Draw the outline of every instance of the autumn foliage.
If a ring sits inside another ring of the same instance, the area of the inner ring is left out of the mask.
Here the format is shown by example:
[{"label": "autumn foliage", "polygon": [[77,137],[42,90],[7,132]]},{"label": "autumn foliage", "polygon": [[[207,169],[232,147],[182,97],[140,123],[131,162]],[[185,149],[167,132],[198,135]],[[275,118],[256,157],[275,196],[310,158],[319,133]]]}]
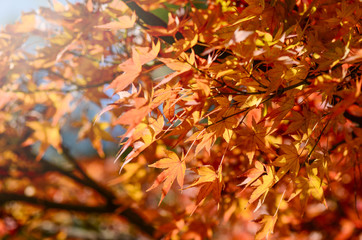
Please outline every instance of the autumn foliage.
[{"label": "autumn foliage", "polygon": [[51,7],[24,14],[18,22],[4,27],[0,33],[0,235],[5,239],[120,239],[124,238],[179,239],[361,239],[362,235],[362,151],[362,71],[361,4],[358,0],[344,1],[322,0],[245,0],[198,0],[146,1],[94,0],[64,5],[54,0]]}]

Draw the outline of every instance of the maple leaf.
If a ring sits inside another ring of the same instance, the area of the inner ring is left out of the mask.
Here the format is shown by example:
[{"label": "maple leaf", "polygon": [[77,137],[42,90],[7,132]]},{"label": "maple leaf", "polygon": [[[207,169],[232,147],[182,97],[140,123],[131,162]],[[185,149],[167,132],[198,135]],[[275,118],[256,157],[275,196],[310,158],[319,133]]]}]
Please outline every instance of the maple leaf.
[{"label": "maple leaf", "polygon": [[313,168],[313,166],[310,167],[307,163],[306,166],[309,182],[308,180],[309,186],[309,194],[313,196],[316,199],[323,202],[327,208],[327,205],[324,198],[323,183],[319,177],[317,176],[318,170],[317,168]]},{"label": "maple leaf", "polygon": [[[217,115],[215,118],[210,118],[208,122],[210,127],[208,127],[208,131],[213,132],[215,136],[223,136],[226,142],[230,142],[230,140],[232,137],[233,133],[233,129],[237,126],[239,122],[239,118],[237,117],[236,116],[239,115],[240,111],[239,109],[226,107],[227,106],[221,106],[221,110]],[[229,116],[234,116],[236,117],[227,117]]]},{"label": "maple leaf", "polygon": [[156,119],[151,117],[140,123],[136,127],[132,127],[124,136],[129,138],[123,145],[122,149],[120,150],[116,159],[120,158],[123,153],[132,145],[133,149],[127,155],[120,169],[121,172],[125,165],[129,163],[132,159],[139,155],[143,150],[156,140],[156,136],[162,131],[164,124],[164,120],[162,115],[158,115],[160,116]]},{"label": "maple leaf", "polygon": [[264,195],[264,198],[261,200],[259,205],[264,202],[266,196],[269,191],[274,184],[275,182],[274,174],[274,170],[273,166],[266,166],[266,174],[261,176],[261,180],[260,178],[251,185],[252,187],[256,187],[256,188],[252,193],[250,197],[248,203],[249,201],[249,205],[258,199],[263,195]]},{"label": "maple leaf", "polygon": [[315,123],[317,119],[315,116],[315,114],[309,111],[308,110],[308,109],[304,107],[303,110],[303,114],[300,113],[296,111],[292,111],[292,116],[290,117],[285,118],[285,119],[290,121],[290,124],[284,134],[287,134],[292,133],[296,131],[308,132],[308,126]]},{"label": "maple leaf", "polygon": [[103,158],[105,157],[105,152],[104,154],[102,140],[110,141],[114,140],[110,133],[106,131],[110,124],[106,122],[96,122],[94,123],[90,122],[83,114],[82,118],[82,122],[76,123],[75,122],[73,126],[81,126],[81,127],[78,134],[78,140],[81,140],[89,138],[93,147],[97,150],[98,155]]},{"label": "maple leaf", "polygon": [[277,215],[272,215],[274,216],[264,214],[258,219],[254,221],[263,225],[262,226],[257,232],[254,239],[259,240],[266,238],[267,240],[269,236],[272,232],[273,234],[275,224],[277,220]]},{"label": "maple leaf", "polygon": [[280,168],[277,173],[277,178],[278,182],[289,170],[292,175],[292,176],[296,177],[299,171],[300,165],[299,163],[300,155],[294,145],[286,145],[284,144],[280,146],[281,150],[285,153],[277,158],[273,163],[274,166],[280,167]]},{"label": "maple leaf", "polygon": [[129,127],[132,128],[141,122],[147,115],[150,111],[150,107],[146,104],[146,105],[139,106],[124,112],[114,123],[115,124],[119,124],[131,126]]},{"label": "maple leaf", "polygon": [[304,208],[307,202],[309,195],[309,186],[308,179],[304,177],[300,176],[301,177],[297,177],[294,181],[295,186],[296,184],[295,192],[289,196],[291,197],[287,200],[290,201],[294,198],[299,195],[302,207],[303,208]]},{"label": "maple leaf", "polygon": [[174,72],[171,73],[165,76],[155,87],[155,89],[167,83],[173,79],[174,78],[180,75],[185,72],[189,71],[191,68],[190,64],[177,60],[173,59],[163,58],[159,58],[157,59],[164,63],[167,67],[174,71]]},{"label": "maple leaf", "polygon": [[316,158],[311,165],[311,168],[316,168],[320,177],[321,181],[321,185],[323,180],[325,176],[328,180],[329,176],[325,173],[328,173],[328,167],[330,160],[329,156],[325,154],[317,153],[319,152],[314,151],[312,155],[315,159]]},{"label": "maple leaf", "polygon": [[281,122],[284,118],[290,111],[293,108],[294,104],[294,98],[291,96],[290,95],[287,99],[280,104],[280,107],[274,109],[269,112],[264,118],[268,118],[273,119],[273,123],[271,127],[271,130],[277,128],[280,124]]},{"label": "maple leaf", "polygon": [[166,152],[167,157],[159,160],[153,164],[149,165],[149,167],[153,167],[158,168],[165,169],[157,178],[151,187],[146,190],[149,191],[157,187],[162,183],[163,183],[162,193],[161,198],[159,204],[160,205],[166,195],[169,191],[173,183],[176,179],[179,186],[183,188],[184,179],[186,167],[184,159],[180,160],[176,153],[170,151]]},{"label": "maple leaf", "polygon": [[317,168],[313,168],[306,164],[307,166],[308,178],[300,176],[295,179],[294,184],[296,185],[295,190],[291,195],[288,200],[289,201],[290,201],[294,198],[299,195],[299,196],[301,203],[302,209],[304,210],[308,201],[309,196],[311,195],[316,199],[320,201],[323,201],[326,207],[327,207],[324,197],[323,185],[321,179],[317,176],[316,175],[318,171]]},{"label": "maple leaf", "polygon": [[256,123],[253,117],[252,122],[252,127],[248,127],[244,129],[238,131],[238,134],[244,137],[245,137],[245,141],[241,143],[239,143],[245,145],[245,152],[249,160],[250,165],[251,164],[256,152],[257,148],[262,152],[275,154],[274,150],[273,150],[269,147],[269,143],[266,140],[268,129],[265,125],[265,124],[264,120],[258,123]]},{"label": "maple leaf", "polygon": [[243,182],[238,185],[238,186],[242,186],[245,185],[244,190],[255,181],[264,173],[265,173],[264,165],[258,161],[255,161],[255,168],[250,169],[241,176],[246,177],[247,177]]},{"label": "maple leaf", "polygon": [[59,132],[59,127],[58,125],[54,126],[50,125],[50,123],[46,122],[38,122],[34,121],[32,122],[28,122],[26,125],[35,131],[32,134],[27,140],[23,142],[22,146],[27,146],[33,144],[38,141],[40,141],[40,145],[36,160],[39,161],[45,153],[49,146],[53,146],[60,154],[62,150],[61,146],[62,140],[61,136]]},{"label": "maple leaf", "polygon": [[152,43],[151,49],[144,47],[136,47],[132,49],[132,57],[123,63],[119,65],[120,70],[124,71],[124,73],[115,78],[108,87],[107,89],[113,88],[117,92],[122,91],[136,79],[142,70],[142,65],[156,58],[160,50],[160,41],[158,41],[157,44]]},{"label": "maple leaf", "polygon": [[219,203],[221,195],[222,185],[222,170],[221,165],[217,171],[211,166],[209,165],[198,167],[195,171],[200,177],[193,183],[189,186],[186,188],[196,187],[196,186],[200,187],[199,190],[198,194],[196,198],[196,205],[192,212],[193,213],[200,204],[204,198],[205,199],[212,191],[212,195],[214,199],[217,203]]},{"label": "maple leaf", "polygon": [[199,153],[202,149],[205,149],[209,155],[210,153],[210,149],[216,138],[215,132],[212,132],[210,133],[206,131],[203,130],[201,131],[196,132],[185,141],[192,141],[201,140],[197,145],[195,150],[195,154]]},{"label": "maple leaf", "polygon": [[286,120],[290,120],[291,122],[286,131],[284,134],[287,134],[292,133],[300,129],[306,125],[305,122],[306,120],[304,116],[298,112],[296,111],[292,111],[292,116],[288,118],[286,118]]}]

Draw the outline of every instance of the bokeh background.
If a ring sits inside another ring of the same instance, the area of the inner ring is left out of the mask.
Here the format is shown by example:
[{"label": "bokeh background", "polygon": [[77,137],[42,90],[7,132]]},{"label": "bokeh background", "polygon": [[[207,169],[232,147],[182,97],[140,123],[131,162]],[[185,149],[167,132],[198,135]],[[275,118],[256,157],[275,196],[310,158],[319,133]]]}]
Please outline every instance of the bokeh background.
[{"label": "bokeh background", "polygon": [[[48,7],[52,4],[52,0],[10,0],[12,1],[6,0],[0,0],[1,5],[0,12],[0,26],[2,27],[7,24],[13,23],[17,20],[18,20],[21,14],[21,12],[26,12],[34,10],[42,6],[44,7]],[[82,2],[82,0],[69,0],[69,2]],[[66,1],[64,0],[57,0],[62,3],[66,3]]]}]

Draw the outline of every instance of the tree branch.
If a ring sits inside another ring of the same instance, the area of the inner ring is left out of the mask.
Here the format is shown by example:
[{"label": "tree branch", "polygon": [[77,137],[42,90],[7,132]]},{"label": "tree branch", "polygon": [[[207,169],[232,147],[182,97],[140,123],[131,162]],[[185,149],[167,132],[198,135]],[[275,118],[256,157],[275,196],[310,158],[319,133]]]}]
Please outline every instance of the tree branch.
[{"label": "tree branch", "polygon": [[90,213],[90,212],[95,213],[108,213],[113,211],[114,209],[111,210],[107,205],[101,206],[94,206],[78,205],[74,204],[58,203],[34,197],[27,196],[15,193],[7,192],[0,192],[0,203],[3,204],[12,201],[20,201],[40,206],[44,206],[46,208],[60,209],[64,210],[81,212]]},{"label": "tree branch", "polygon": [[85,183],[85,185],[90,187],[92,188],[99,193],[106,199],[108,203],[112,203],[113,205],[113,200],[116,198],[113,193],[101,186],[88,176],[88,175],[81,167],[78,163],[76,159],[71,155],[69,150],[66,146],[62,145],[63,155],[69,162],[71,162],[78,172],[83,176]]},{"label": "tree branch", "polygon": [[[0,204],[3,204],[14,201],[19,201],[31,204],[33,205],[42,206],[49,209],[55,209],[85,213],[98,213],[102,214],[109,213],[114,214],[120,206],[114,205],[92,206],[62,203],[58,203],[43,199],[35,197],[27,196],[19,194],[7,192],[0,192]],[[149,236],[153,236],[155,232],[155,228],[151,225],[145,222],[136,211],[130,208],[126,208],[118,214],[118,215],[127,219],[131,223],[139,228],[143,232],[149,235]]]},{"label": "tree branch", "polygon": [[[156,230],[155,227],[145,221],[138,212],[131,208],[118,203],[117,204],[113,201],[116,197],[113,193],[101,186],[89,177],[81,168],[78,164],[75,158],[71,156],[67,148],[63,148],[64,155],[71,163],[75,164],[74,166],[84,178],[80,178],[72,173],[46,161],[42,160],[40,162],[44,167],[44,171],[55,171],[79,183],[96,191],[107,200],[106,204],[101,206],[90,206],[74,204],[58,203],[42,199],[35,197],[31,197],[14,193],[6,192],[0,192],[0,205],[11,201],[20,201],[40,206],[44,206],[45,208],[49,208],[88,213],[113,213],[125,218],[129,222],[139,228],[139,230],[148,235],[153,236]],[[29,147],[22,148],[21,155],[25,154],[28,158],[35,158]]]}]

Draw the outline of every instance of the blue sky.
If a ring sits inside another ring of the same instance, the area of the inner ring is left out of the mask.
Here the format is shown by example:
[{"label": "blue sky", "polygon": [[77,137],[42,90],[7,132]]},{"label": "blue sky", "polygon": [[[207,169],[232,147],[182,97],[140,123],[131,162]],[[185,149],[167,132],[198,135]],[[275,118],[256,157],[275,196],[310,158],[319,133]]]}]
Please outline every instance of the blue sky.
[{"label": "blue sky", "polygon": [[[17,19],[19,19],[21,12],[26,12],[37,9],[41,6],[49,7],[50,5],[48,0],[0,0],[1,4],[0,13],[0,25],[4,26],[5,25],[10,23],[14,23]],[[68,2],[81,2],[84,0],[71,0]],[[57,0],[60,2],[64,3],[67,1],[63,0]],[[49,1],[52,2],[52,0]]]}]

